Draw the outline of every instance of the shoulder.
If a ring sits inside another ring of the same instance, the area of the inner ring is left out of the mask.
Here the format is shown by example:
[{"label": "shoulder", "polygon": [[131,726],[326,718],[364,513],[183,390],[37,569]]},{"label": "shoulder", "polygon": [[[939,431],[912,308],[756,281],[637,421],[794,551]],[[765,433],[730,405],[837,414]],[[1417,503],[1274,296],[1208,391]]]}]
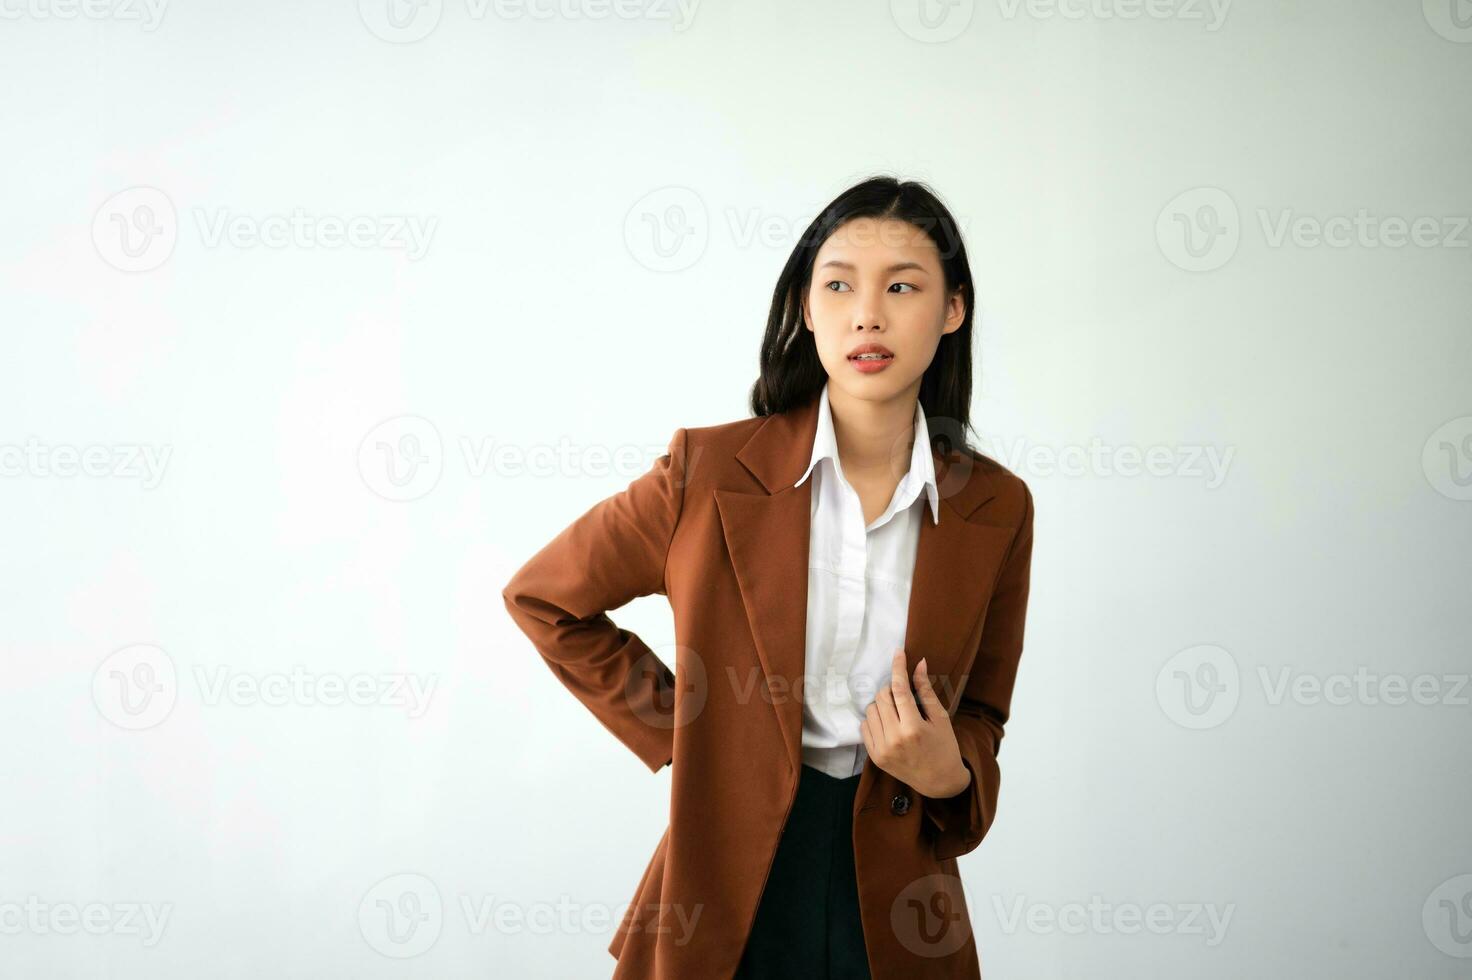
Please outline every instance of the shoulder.
[{"label": "shoulder", "polygon": [[963,453],[951,452],[950,459],[959,460],[969,483],[975,484],[973,491],[986,498],[984,504],[969,518],[974,522],[1009,526],[1019,528],[1031,522],[1033,510],[1033,499],[1029,486],[1023,478],[998,460],[971,446],[966,446]]},{"label": "shoulder", "polygon": [[762,425],[765,419],[761,417],[750,417],[728,422],[699,426],[679,426],[669,438],[669,450],[681,449],[687,455],[692,454],[695,450],[734,458],[736,453]]},{"label": "shoulder", "polygon": [[740,419],[708,425],[682,427],[671,442],[672,447],[678,443],[682,444],[684,458],[683,462],[687,484],[722,486],[734,481],[738,485],[743,485],[750,477],[736,456],[766,421],[768,417],[747,417]]},{"label": "shoulder", "polygon": [[726,422],[696,427],[684,427],[688,447],[699,447],[713,453],[734,457],[736,453],[766,421],[768,417],[748,417]]}]

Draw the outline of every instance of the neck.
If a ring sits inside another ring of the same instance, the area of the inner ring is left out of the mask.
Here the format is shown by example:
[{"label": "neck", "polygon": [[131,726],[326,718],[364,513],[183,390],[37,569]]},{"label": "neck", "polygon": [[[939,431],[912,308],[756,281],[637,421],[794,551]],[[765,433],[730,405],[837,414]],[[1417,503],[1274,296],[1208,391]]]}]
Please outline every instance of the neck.
[{"label": "neck", "polygon": [[856,398],[830,385],[828,391],[835,436],[844,473],[907,472],[913,449],[916,410],[919,388],[919,381],[890,398],[880,401]]}]

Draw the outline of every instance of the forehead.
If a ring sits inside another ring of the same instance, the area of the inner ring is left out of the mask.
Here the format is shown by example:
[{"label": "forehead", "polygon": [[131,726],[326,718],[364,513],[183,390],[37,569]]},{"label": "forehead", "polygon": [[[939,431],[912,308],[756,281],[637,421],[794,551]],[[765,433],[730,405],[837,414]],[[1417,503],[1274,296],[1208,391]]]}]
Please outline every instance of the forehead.
[{"label": "forehead", "polygon": [[938,248],[932,239],[921,229],[907,222],[896,219],[877,219],[866,217],[851,220],[836,228],[818,249],[816,264],[834,261],[856,266],[899,259],[922,263],[928,267],[938,265]]}]

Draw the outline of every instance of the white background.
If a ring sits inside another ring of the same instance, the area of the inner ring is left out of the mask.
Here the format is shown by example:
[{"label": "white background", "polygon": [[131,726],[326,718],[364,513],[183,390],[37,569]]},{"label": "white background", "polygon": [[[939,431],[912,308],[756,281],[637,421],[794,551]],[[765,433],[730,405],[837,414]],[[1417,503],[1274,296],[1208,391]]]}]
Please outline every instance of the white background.
[{"label": "white background", "polygon": [[[1468,579],[1472,539],[1472,302],[1471,23],[1466,1],[1112,5],[709,2],[692,7],[489,7],[460,0],[391,9],[378,3],[66,5],[1,0],[0,315],[5,370],[0,392],[0,657],[0,972],[9,977],[600,977],[614,968],[604,947],[665,824],[669,772],[652,775],[563,689],[506,615],[498,592],[518,565],[576,516],[647,468],[677,428],[742,419],[772,286],[797,234],[832,195],[875,171],[930,181],[963,223],[978,291],[977,444],[1029,480],[1037,506],[1032,598],[995,829],[962,866],[987,977],[1463,977],[1472,953],[1472,760]],[[615,616],[657,648],[672,641],[667,604],[641,598]],[[366,703],[334,703],[318,688],[276,688],[295,671],[316,683],[365,684]],[[1113,917],[1168,905],[1165,935]],[[530,471],[503,454],[563,448],[559,463]],[[1156,448],[1157,472],[1120,472],[1129,452]],[[350,221],[367,230],[356,245],[331,237]],[[270,238],[296,212],[299,232]]]}]

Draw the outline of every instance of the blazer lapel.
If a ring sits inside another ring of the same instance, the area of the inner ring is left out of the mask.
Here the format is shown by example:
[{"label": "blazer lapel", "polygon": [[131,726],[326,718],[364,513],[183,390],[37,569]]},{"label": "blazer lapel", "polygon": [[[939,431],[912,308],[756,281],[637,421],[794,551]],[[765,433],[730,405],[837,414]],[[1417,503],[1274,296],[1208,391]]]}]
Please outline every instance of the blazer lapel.
[{"label": "blazer lapel", "polygon": [[[762,483],[764,494],[717,489],[714,493],[725,539],[780,729],[794,772],[801,767],[802,689],[806,650],[809,539],[813,480],[793,486],[810,460],[816,431],[818,400],[816,396],[804,406],[766,418],[735,456]],[[948,711],[953,713],[966,678],[953,676],[965,644],[985,607],[1011,537],[1011,529],[967,522],[967,518],[994,495],[989,479],[974,459],[954,452],[942,454],[933,451],[940,502],[940,522],[931,520],[927,503],[918,538],[905,641],[907,675],[912,676],[919,659],[925,656],[934,687]],[[877,766],[867,760],[857,792],[861,801],[878,773]]]}]

